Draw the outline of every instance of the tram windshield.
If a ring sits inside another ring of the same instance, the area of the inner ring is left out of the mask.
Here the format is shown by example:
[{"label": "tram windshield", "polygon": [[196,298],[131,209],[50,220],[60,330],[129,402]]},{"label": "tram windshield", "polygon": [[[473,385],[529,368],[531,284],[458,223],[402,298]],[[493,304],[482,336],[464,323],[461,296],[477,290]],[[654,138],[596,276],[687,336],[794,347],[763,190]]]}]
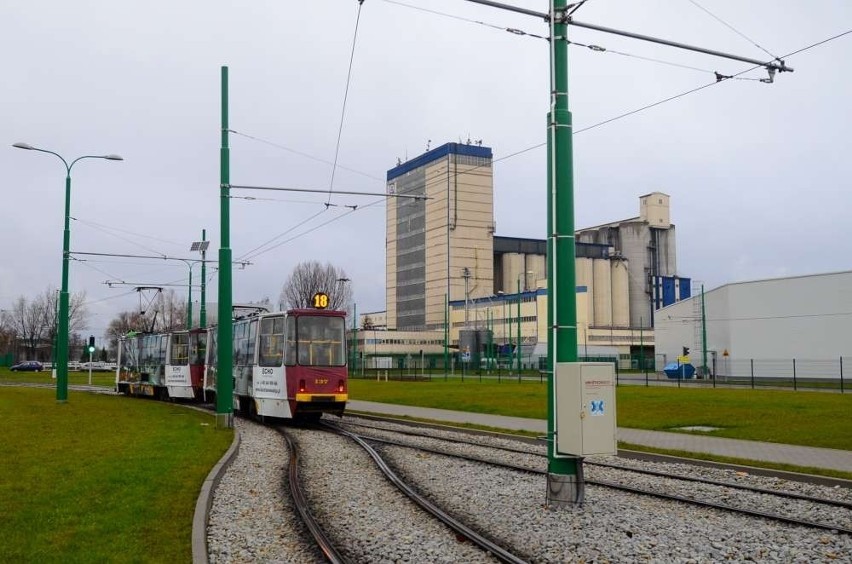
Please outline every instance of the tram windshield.
[{"label": "tram windshield", "polygon": [[[300,316],[294,319],[289,317],[287,331],[288,349],[293,349],[297,349],[298,364],[302,365],[323,366],[344,366],[346,361],[345,346],[345,332],[344,321],[343,317],[318,316]],[[295,320],[296,346],[292,347],[291,340],[292,333],[290,325]],[[292,352],[288,350],[288,360],[292,360]]]}]

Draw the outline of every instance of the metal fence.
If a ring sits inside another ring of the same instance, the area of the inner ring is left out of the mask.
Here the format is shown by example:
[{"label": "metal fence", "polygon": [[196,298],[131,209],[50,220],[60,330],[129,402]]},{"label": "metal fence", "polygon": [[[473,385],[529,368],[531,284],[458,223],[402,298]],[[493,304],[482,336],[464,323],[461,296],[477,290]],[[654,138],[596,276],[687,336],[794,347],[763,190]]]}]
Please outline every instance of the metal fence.
[{"label": "metal fence", "polygon": [[705,369],[696,365],[696,375],[690,378],[684,378],[679,370],[668,373],[662,370],[653,371],[647,370],[637,373],[623,373],[619,375],[619,384],[669,385],[707,387],[729,387],[768,388],[819,391],[837,391],[844,393],[850,389],[850,372],[852,372],[852,357],[840,356],[834,359],[737,359],[726,357],[717,360]]}]

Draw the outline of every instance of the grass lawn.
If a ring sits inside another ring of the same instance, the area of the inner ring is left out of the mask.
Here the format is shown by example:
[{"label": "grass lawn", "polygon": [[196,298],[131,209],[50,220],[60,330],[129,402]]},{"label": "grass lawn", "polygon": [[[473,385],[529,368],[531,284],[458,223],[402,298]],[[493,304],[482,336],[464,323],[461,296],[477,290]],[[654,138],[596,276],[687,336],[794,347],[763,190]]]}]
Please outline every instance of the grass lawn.
[{"label": "grass lawn", "polygon": [[[617,389],[617,424],[622,427],[668,431],[680,427],[697,425],[719,427],[720,430],[705,434],[714,436],[848,450],[852,450],[852,394],[763,390],[667,388],[634,386],[622,386]],[[349,384],[352,399],[541,419],[547,419],[546,385],[532,382],[465,380],[436,380],[421,382],[385,382],[351,379]]]},{"label": "grass lawn", "polygon": [[[4,427],[0,448],[0,562],[187,562],[191,560],[191,526],[195,503],[204,478],[232,442],[233,431],[217,431],[212,415],[165,403],[69,391],[69,402],[57,405],[54,389],[0,387],[0,421]],[[29,377],[31,382],[42,376],[50,372]],[[9,380],[6,372],[0,380]]]},{"label": "grass lawn", "polygon": [[[0,370],[0,381],[5,382],[30,383],[37,383],[55,385],[55,381],[50,370],[45,370],[41,372],[13,372],[3,366]],[[115,384],[115,371],[92,371],[92,385],[113,388]],[[89,375],[88,371],[69,371],[68,374],[69,385],[88,385],[89,381]]]}]

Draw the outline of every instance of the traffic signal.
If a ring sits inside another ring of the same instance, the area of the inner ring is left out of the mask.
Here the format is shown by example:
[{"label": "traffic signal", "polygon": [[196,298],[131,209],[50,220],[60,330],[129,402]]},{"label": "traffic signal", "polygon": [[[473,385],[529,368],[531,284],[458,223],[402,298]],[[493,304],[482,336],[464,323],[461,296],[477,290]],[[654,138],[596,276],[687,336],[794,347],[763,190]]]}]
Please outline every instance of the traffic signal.
[{"label": "traffic signal", "polygon": [[95,350],[95,339],[94,335],[89,337],[88,346],[88,352],[92,354]]},{"label": "traffic signal", "polygon": [[685,346],[683,346],[683,356],[688,356],[689,354],[690,348]]}]

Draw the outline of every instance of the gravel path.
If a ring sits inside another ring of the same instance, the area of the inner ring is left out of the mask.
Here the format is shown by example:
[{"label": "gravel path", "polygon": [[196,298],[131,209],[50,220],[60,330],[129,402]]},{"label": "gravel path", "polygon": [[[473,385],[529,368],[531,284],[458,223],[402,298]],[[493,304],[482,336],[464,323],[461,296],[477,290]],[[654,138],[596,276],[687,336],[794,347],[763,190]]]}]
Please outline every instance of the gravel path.
[{"label": "gravel path", "polygon": [[[389,461],[437,504],[531,562],[715,562],[722,561],[795,562],[852,562],[852,537],[708,510],[588,485],[584,507],[559,510],[544,507],[545,479],[541,476],[495,468],[400,447],[381,446]],[[462,542],[404,498],[382,478],[367,455],[346,439],[309,430],[290,430],[295,439],[303,444],[302,479],[310,488],[308,494],[318,516],[344,552],[358,562],[489,562],[490,558],[474,547]],[[301,541],[308,537],[296,518],[284,486],[288,455],[282,439],[273,430],[238,420],[242,441],[241,451],[216,490],[208,531],[211,562],[320,562],[315,550]],[[779,488],[836,499],[851,499],[850,491],[681,464],[617,460],[619,464],[748,483],[763,488]],[[453,448],[540,468],[545,465],[539,457],[460,445]],[[696,485],[666,480],[661,486],[671,493],[689,494]],[[621,472],[620,479],[642,488],[657,479]],[[612,479],[611,470],[587,466],[587,478]],[[510,444],[516,448],[536,448],[512,441],[480,437],[481,444]],[[762,494],[730,494],[731,498],[755,495],[754,505],[768,503]],[[836,509],[838,522],[849,523],[849,509]],[[813,518],[823,520],[830,510],[820,507]],[[380,432],[352,426],[351,431],[374,435]],[[435,444],[435,440],[407,437],[406,441]],[[342,421],[355,422],[359,419],[347,416]]]}]

